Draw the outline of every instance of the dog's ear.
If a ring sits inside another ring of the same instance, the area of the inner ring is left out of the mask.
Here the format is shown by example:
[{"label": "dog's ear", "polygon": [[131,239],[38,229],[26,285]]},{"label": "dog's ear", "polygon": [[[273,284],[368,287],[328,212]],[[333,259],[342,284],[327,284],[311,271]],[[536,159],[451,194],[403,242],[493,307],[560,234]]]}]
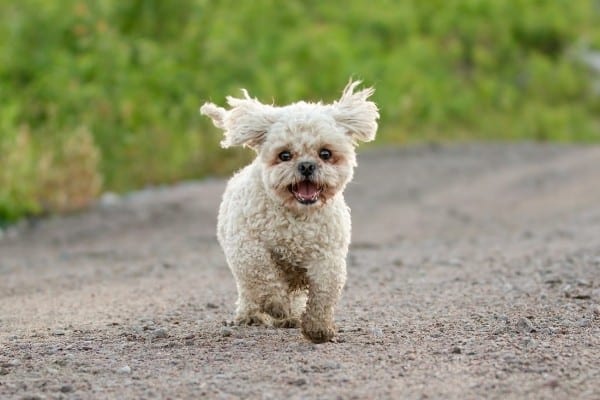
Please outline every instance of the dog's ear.
[{"label": "dog's ear", "polygon": [[242,98],[227,97],[228,104],[231,108],[229,110],[219,107],[212,103],[205,103],[200,109],[201,114],[209,116],[212,120],[215,126],[223,129],[225,138],[221,142],[221,146],[225,148],[238,145],[242,145],[250,147],[256,150],[264,140],[267,132],[269,128],[275,119],[275,107],[262,104],[256,99],[251,99],[246,90],[242,90],[244,97]]},{"label": "dog's ear", "polygon": [[333,116],[337,123],[344,128],[354,141],[361,141],[366,142],[374,140],[378,125],[379,113],[376,104],[368,99],[374,92],[374,88],[367,88],[354,93],[354,89],[362,82],[350,80],[344,90],[340,99],[332,104],[331,108]]}]

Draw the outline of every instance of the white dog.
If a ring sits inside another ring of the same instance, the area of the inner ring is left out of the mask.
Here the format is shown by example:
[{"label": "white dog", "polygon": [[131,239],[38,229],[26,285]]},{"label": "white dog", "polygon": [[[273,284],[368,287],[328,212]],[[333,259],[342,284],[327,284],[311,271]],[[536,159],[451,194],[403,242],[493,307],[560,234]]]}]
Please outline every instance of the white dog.
[{"label": "white dog", "polygon": [[303,335],[315,343],[330,341],[335,334],[333,315],[346,279],[346,257],[350,241],[351,223],[349,210],[343,198],[343,190],[352,177],[356,165],[355,148],[358,141],[372,141],[375,137],[379,113],[376,105],[368,99],[375,90],[369,88],[353,93],[359,82],[349,82],[339,100],[329,105],[301,102],[282,107],[264,105],[244,92],[244,98],[228,97],[229,111],[208,102],[201,107],[201,113],[210,117],[215,125],[225,131],[225,139],[220,143],[224,148],[241,144],[257,151],[257,158],[231,178],[224,194],[218,217],[218,238],[237,284],[238,298],[235,322],[239,324],[261,324],[280,327],[301,327]]}]

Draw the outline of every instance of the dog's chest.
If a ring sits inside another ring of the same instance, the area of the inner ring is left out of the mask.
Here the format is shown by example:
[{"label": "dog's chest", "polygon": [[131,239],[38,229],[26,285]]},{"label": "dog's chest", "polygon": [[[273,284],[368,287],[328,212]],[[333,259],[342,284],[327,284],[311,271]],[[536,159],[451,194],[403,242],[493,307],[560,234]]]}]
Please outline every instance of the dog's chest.
[{"label": "dog's chest", "polygon": [[323,215],[316,215],[296,217],[290,216],[274,216],[269,223],[270,227],[263,232],[263,237],[276,263],[299,268],[333,253],[345,253],[349,242],[349,226],[342,221],[343,217],[340,213],[323,213]]},{"label": "dog's chest", "polygon": [[273,253],[277,254],[279,258],[287,260],[291,263],[297,262],[305,259],[316,252],[320,252],[323,245],[321,238],[327,228],[313,222],[292,220],[279,220],[274,228],[271,232],[265,234],[267,240],[267,244]]}]

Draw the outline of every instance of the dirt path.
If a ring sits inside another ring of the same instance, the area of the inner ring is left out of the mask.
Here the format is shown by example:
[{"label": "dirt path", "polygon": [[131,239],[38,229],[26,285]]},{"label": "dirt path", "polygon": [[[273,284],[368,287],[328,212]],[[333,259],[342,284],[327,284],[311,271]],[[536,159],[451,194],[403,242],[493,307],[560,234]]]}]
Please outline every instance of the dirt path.
[{"label": "dirt path", "polygon": [[233,313],[236,289],[215,238],[216,209],[225,183],[216,180],[145,191],[118,199],[108,197],[91,211],[69,217],[48,219],[17,232],[5,232],[0,242],[0,398],[191,398],[290,398],[442,398],[446,399],[491,398],[600,398],[600,148],[523,145],[484,145],[361,152],[356,177],[346,194],[353,211],[353,242],[349,258],[349,280],[336,317],[340,331],[337,342],[316,346],[303,340],[298,331],[223,326]]}]

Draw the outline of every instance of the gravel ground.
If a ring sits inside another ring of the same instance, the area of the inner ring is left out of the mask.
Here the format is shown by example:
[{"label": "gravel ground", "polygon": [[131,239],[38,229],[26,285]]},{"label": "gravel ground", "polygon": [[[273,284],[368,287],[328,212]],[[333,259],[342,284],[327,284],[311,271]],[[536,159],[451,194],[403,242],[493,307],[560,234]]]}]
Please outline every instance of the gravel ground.
[{"label": "gravel ground", "polygon": [[355,179],[346,192],[353,211],[353,239],[348,262],[348,282],[336,316],[339,332],[336,341],[317,346],[303,339],[298,330],[227,326],[234,310],[235,286],[215,238],[216,212],[225,181],[212,180],[146,190],[123,197],[105,196],[94,208],[80,214],[31,222],[3,232],[0,241],[0,399],[127,398],[291,399],[440,398],[446,399],[503,398],[600,399],[600,147],[518,144],[466,145],[361,151]]}]

